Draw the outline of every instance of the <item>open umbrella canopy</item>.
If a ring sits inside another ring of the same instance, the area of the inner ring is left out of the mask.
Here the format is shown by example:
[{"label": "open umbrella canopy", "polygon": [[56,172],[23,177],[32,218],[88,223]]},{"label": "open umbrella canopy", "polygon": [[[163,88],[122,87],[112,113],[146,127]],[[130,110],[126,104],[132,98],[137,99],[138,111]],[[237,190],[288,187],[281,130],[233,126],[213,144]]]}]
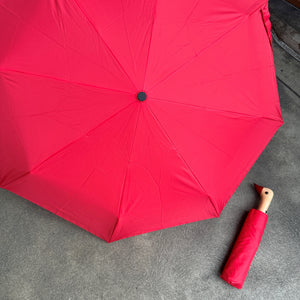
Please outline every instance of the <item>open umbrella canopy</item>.
[{"label": "open umbrella canopy", "polygon": [[122,0],[0,0],[0,123],[0,183],[2,187],[27,199],[72,222],[109,242],[147,232],[181,224],[219,216],[226,203],[260,154],[282,123],[273,62],[267,4],[266,0],[213,0],[209,1],[179,0]]}]

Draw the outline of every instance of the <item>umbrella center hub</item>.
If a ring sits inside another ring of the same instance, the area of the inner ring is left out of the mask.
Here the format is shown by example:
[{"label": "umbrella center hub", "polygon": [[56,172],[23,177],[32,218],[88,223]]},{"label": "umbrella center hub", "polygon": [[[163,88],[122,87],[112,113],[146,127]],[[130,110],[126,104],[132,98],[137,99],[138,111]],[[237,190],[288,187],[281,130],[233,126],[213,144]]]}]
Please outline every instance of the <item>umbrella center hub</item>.
[{"label": "umbrella center hub", "polygon": [[147,97],[146,93],[144,92],[139,92],[137,95],[137,99],[140,101],[145,101]]}]

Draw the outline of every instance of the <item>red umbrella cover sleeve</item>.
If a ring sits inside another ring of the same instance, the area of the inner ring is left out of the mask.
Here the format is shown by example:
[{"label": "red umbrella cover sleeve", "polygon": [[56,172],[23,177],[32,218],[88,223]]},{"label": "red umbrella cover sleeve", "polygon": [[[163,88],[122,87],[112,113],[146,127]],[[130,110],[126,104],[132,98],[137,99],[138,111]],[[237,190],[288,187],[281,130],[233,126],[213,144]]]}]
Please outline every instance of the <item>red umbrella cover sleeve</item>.
[{"label": "red umbrella cover sleeve", "polygon": [[239,289],[242,288],[245,280],[252,261],[255,255],[258,248],[268,219],[268,215],[261,211],[255,209],[251,209],[245,221],[241,231],[235,243],[231,253],[222,273],[221,278],[231,285]]}]

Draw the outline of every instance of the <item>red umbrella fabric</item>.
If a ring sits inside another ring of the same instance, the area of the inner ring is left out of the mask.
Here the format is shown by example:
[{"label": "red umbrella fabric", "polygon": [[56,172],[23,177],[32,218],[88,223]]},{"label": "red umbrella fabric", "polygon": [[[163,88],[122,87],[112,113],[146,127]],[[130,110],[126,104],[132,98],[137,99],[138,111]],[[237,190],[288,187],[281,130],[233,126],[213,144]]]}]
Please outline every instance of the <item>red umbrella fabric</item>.
[{"label": "red umbrella fabric", "polygon": [[33,0],[0,0],[1,43],[0,54],[0,118],[1,122],[0,141],[0,186],[27,199],[72,222],[109,242],[139,234],[181,224],[219,216],[230,197],[279,127],[283,124],[277,90],[270,37],[267,2],[262,0],[242,1],[224,0],[200,1],[159,1]]}]

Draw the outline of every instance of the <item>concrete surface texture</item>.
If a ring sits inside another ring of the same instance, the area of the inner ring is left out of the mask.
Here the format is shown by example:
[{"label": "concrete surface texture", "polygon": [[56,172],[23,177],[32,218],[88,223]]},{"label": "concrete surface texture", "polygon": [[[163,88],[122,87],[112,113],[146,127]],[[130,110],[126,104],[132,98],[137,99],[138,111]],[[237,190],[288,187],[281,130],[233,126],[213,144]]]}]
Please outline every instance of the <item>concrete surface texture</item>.
[{"label": "concrete surface texture", "polygon": [[300,10],[286,1],[284,0],[271,0],[269,7],[271,15],[270,19],[272,24],[272,35],[274,40],[283,48],[299,61],[300,61]]},{"label": "concrete surface texture", "polygon": [[[109,244],[55,215],[5,190],[0,190],[0,300],[52,299],[184,299],[299,299],[300,281],[300,150],[300,64],[274,43],[274,57],[283,116],[285,124],[281,127],[236,191],[223,211],[220,218],[202,221],[141,235]],[[219,276],[233,243],[248,211],[258,203],[258,196],[251,185],[254,181],[272,188],[276,194],[269,210],[269,220],[259,248],[251,267],[243,289],[237,290],[221,280]]]}]

